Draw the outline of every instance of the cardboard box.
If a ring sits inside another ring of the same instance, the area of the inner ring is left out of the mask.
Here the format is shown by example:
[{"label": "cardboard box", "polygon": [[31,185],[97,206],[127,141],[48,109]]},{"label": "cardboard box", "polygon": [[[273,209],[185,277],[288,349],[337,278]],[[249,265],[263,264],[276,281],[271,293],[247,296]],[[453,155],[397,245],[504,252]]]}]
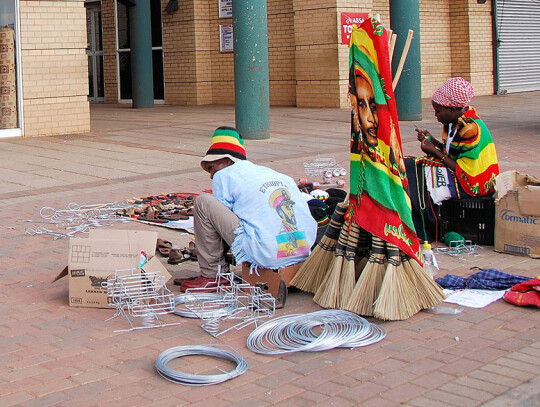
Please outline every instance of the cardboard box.
[{"label": "cardboard box", "polygon": [[528,256],[534,258],[540,258],[540,179],[532,176],[521,174],[516,171],[509,171],[496,176],[496,208],[495,231],[495,250],[505,253]]},{"label": "cardboard box", "polygon": [[141,270],[145,272],[160,272],[164,274],[167,280],[171,277],[159,259],[154,256],[158,233],[153,231],[105,230],[92,230],[88,239],[72,238],[69,243],[68,264],[64,270],[56,277],[55,281],[67,275],[69,287],[69,306],[108,308],[110,300],[107,296],[107,290],[101,285],[109,279],[115,277],[115,272],[124,274],[139,273],[140,252],[144,251],[150,259]]},{"label": "cardboard box", "polygon": [[242,278],[252,286],[260,286],[265,291],[272,294],[276,298],[278,297],[280,281],[284,281],[287,287],[290,287],[290,282],[302,264],[304,262],[276,270],[259,268],[258,271],[259,275],[249,273],[250,267],[250,263],[242,263]]}]

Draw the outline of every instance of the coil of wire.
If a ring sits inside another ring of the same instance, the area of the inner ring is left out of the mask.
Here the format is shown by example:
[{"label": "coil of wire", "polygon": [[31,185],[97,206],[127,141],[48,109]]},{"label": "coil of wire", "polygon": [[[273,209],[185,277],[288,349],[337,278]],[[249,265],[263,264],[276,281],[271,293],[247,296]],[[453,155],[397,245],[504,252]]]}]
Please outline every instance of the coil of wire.
[{"label": "coil of wire", "polygon": [[[254,352],[262,354],[275,355],[303,351],[321,351],[339,347],[362,347],[378,342],[386,336],[386,332],[378,326],[351,312],[342,310],[323,310],[305,314],[296,314],[279,317],[265,323],[253,330],[247,339],[247,347]],[[318,328],[323,328],[319,334],[314,331]]]},{"label": "coil of wire", "polygon": [[[157,372],[165,379],[175,383],[194,386],[200,386],[216,384],[232,379],[241,375],[246,372],[248,368],[248,364],[242,357],[231,351],[210,346],[202,345],[195,345],[193,346],[179,346],[168,349],[162,352],[158,357],[155,364]],[[209,356],[228,360],[237,364],[234,370],[220,374],[191,374],[171,369],[166,365],[174,359],[186,356],[194,356],[192,355],[203,356]]]}]

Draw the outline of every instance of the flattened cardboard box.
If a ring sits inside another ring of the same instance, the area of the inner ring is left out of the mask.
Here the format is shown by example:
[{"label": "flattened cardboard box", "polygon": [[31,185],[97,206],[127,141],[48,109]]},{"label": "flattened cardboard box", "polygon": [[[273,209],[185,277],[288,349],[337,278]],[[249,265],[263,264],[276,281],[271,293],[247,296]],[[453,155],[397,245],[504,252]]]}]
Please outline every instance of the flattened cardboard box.
[{"label": "flattened cardboard box", "polygon": [[[117,230],[96,230],[90,232],[90,237],[86,239],[76,238],[69,239],[68,266],[58,275],[54,281],[68,274],[69,286],[69,306],[108,308],[110,300],[107,296],[107,290],[101,285],[108,279],[115,276],[115,272],[129,274],[133,272],[139,272],[140,252],[144,251],[150,256],[154,255],[158,232]],[[155,265],[156,260],[162,266],[157,258],[154,262],[148,262],[149,265]]]},{"label": "flattened cardboard box", "polygon": [[508,171],[497,176],[495,189],[497,193],[496,200],[495,239],[495,250],[505,253],[528,256],[534,258],[540,258],[540,180],[532,176],[521,174],[516,171]]}]

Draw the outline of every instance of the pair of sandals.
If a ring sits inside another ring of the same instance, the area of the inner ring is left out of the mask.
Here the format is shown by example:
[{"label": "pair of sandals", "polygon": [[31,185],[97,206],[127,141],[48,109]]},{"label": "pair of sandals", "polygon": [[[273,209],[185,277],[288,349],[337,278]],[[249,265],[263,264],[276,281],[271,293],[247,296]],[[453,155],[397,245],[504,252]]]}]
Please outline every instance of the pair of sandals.
[{"label": "pair of sandals", "polygon": [[197,261],[197,253],[194,241],[190,241],[187,247],[181,249],[175,246],[169,241],[162,239],[158,238],[156,248],[157,252],[164,257],[168,257],[168,264],[178,264],[187,261]]},{"label": "pair of sandals", "polygon": [[158,211],[148,211],[145,216],[140,216],[136,219],[140,220],[157,223],[165,223],[170,221],[183,220],[188,220],[190,215],[188,214],[190,210],[182,210],[178,211],[169,211],[162,214]]}]

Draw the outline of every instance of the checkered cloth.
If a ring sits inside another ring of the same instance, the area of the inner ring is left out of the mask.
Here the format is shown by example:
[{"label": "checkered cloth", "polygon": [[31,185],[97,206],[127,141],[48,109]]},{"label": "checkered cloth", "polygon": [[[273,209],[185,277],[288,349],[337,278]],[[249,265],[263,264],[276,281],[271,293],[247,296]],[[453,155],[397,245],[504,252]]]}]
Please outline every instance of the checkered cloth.
[{"label": "checkered cloth", "polygon": [[465,279],[465,278],[449,274],[437,279],[436,282],[444,288],[451,289],[461,289],[465,288],[491,290],[502,290],[507,289],[516,284],[521,283],[530,279],[530,277],[519,276],[505,273],[495,269],[486,269],[472,275]]},{"label": "checkered cloth", "polygon": [[434,102],[441,106],[452,107],[465,107],[469,105],[474,95],[473,85],[463,78],[461,77],[455,77],[448,80],[435,91],[432,97],[433,102]]}]

